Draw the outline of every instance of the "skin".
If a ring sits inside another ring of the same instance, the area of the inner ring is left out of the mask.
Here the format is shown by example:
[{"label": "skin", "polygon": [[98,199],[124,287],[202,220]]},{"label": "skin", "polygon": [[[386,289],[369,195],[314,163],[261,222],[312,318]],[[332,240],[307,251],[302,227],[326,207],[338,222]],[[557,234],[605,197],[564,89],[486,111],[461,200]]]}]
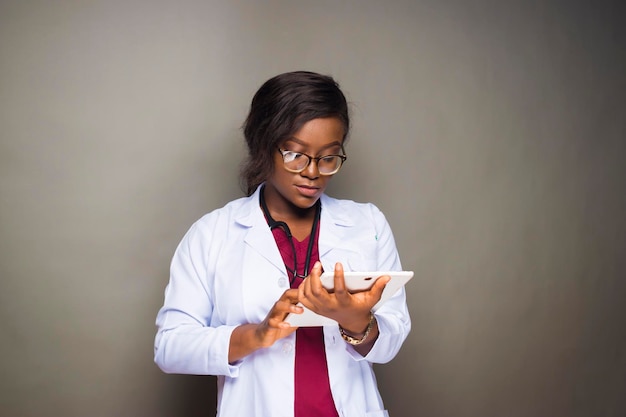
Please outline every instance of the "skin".
[{"label": "skin", "polygon": [[[346,290],[342,266],[339,262],[334,267],[334,292],[328,292],[321,284],[322,265],[318,261],[313,267],[310,274],[298,288],[285,291],[273,306],[263,321],[257,324],[245,324],[237,327],[232,333],[229,349],[229,362],[233,363],[257,350],[271,346],[277,341],[295,332],[297,328],[284,321],[288,313],[302,313],[303,309],[295,304],[300,302],[312,311],[336,320],[347,333],[358,339],[362,336],[369,322],[371,309],[378,302],[386,285],[390,278],[386,276],[379,277],[370,290],[351,294]],[[314,161],[301,173],[293,173],[286,170],[278,150],[274,156],[274,169],[272,175],[265,182],[264,196],[270,213],[274,219],[286,222],[295,238],[301,241],[310,233],[315,212],[314,205],[324,192],[332,176],[321,176]],[[292,137],[281,144],[281,148],[314,156],[340,154],[345,130],[340,120],[336,118],[319,118],[307,122]],[[375,322],[365,343],[355,346],[355,350],[364,356],[370,351],[378,335],[378,327]]]}]

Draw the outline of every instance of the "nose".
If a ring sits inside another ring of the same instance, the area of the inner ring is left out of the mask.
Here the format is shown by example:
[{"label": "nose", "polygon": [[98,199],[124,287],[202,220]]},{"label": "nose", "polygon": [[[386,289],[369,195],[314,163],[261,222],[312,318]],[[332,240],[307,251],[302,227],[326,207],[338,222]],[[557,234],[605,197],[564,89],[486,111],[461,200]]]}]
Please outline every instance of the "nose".
[{"label": "nose", "polygon": [[317,163],[318,161],[312,158],[310,158],[309,163],[304,170],[300,172],[301,175],[306,177],[310,179],[315,179],[319,177],[320,176],[318,167]]}]

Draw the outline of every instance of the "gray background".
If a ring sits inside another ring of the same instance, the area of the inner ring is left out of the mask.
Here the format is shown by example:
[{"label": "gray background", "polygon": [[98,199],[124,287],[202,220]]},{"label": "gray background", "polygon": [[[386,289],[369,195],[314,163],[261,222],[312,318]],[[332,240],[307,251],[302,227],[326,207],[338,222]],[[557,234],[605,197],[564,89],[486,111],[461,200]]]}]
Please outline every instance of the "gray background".
[{"label": "gray background", "polygon": [[626,232],[625,31],[619,2],[491,1],[145,1],[1,1],[0,15],[0,416],[206,416],[214,414],[215,378],[162,374],[151,361],[155,315],[162,301],[171,256],[184,231],[201,215],[240,195],[237,175],[243,149],[240,127],[254,92],[265,79],[282,72],[304,68],[336,76],[352,103],[354,127],[348,148],[349,160],[328,191],[331,195],[374,202],[388,215],[405,267],[417,272],[407,288],[414,329],[396,360],[376,368],[380,387],[392,416],[621,416],[626,415],[625,262]]}]

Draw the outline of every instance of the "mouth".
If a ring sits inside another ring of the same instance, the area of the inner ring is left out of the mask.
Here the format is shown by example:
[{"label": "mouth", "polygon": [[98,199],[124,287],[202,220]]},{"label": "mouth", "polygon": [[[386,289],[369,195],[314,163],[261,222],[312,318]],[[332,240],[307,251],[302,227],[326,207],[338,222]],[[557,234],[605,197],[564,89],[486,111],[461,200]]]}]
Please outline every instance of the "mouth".
[{"label": "mouth", "polygon": [[297,190],[303,195],[307,197],[312,197],[316,196],[319,191],[319,187],[310,186],[304,185],[296,185]]}]

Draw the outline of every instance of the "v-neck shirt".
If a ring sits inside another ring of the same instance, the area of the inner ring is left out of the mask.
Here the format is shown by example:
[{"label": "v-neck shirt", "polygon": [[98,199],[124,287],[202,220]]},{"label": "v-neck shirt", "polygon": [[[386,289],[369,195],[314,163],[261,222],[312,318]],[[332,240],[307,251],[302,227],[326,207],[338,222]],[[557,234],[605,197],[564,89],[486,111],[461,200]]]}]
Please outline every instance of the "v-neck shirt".
[{"label": "v-neck shirt", "polygon": [[[338,417],[331,391],[330,386],[324,341],[323,327],[300,327],[296,332],[295,365],[294,380],[295,384],[294,403],[294,417]],[[313,236],[310,235],[301,241],[293,238],[293,248],[284,230],[280,228],[274,228],[272,232],[285,265],[294,266],[294,248],[298,262],[297,267],[298,274],[303,274],[309,242],[310,238],[314,239],[309,265],[314,265],[319,259],[319,250],[318,245],[319,223]],[[286,267],[291,284],[291,288],[297,288],[303,282],[303,278],[293,276]]]}]

